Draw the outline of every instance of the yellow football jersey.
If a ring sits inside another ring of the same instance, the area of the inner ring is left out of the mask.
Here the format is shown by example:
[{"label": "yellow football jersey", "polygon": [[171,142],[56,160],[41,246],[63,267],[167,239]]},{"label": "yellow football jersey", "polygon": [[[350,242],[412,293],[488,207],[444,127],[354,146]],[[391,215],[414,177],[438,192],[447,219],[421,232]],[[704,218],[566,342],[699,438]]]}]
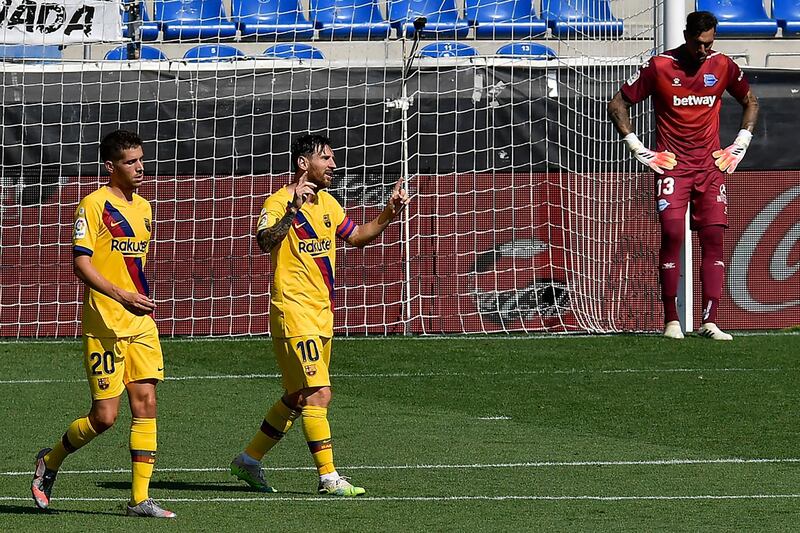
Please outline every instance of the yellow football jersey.
[{"label": "yellow football jersey", "polygon": [[[270,317],[271,332],[274,337],[281,338],[310,335],[331,337],[333,333],[334,279],[336,251],[336,236],[346,240],[355,228],[355,224],[346,215],[342,207],[334,197],[325,191],[319,191],[315,203],[307,202],[297,214],[287,236],[270,253],[273,275],[271,294]],[[256,233],[272,226],[285,215],[288,203],[293,199],[287,188],[283,187],[265,200],[257,225]]]},{"label": "yellow football jersey", "polygon": [[[101,275],[114,285],[129,291],[149,295],[149,289],[144,270],[152,229],[152,210],[148,201],[134,193],[132,204],[112,194],[109,188],[105,186],[83,198],[76,211],[73,232],[73,253],[89,255],[93,265]],[[136,335],[154,327],[154,320],[150,315],[140,316],[134,315],[114,300],[86,286],[84,292],[82,324],[84,335],[96,337],[124,337]]]}]

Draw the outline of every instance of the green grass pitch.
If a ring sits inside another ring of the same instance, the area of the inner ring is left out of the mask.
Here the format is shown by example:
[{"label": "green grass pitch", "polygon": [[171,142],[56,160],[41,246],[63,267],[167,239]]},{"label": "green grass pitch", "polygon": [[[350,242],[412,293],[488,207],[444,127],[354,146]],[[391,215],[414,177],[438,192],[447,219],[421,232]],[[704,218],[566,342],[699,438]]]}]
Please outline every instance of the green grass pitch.
[{"label": "green grass pitch", "polygon": [[132,519],[121,516],[129,493],[128,410],[125,402],[116,426],[65,461],[54,488],[51,513],[38,513],[30,499],[29,486],[35,452],[59,439],[69,422],[89,409],[89,398],[81,364],[79,341],[0,343],[0,400],[4,411],[0,445],[0,531],[564,531],[778,531],[795,529],[800,523],[800,360],[800,334],[738,336],[731,344],[692,338],[676,341],[650,336],[507,338],[465,337],[442,338],[336,339],[333,356],[334,401],[330,413],[337,470],[368,490],[366,497],[344,500],[316,495],[316,475],[299,426],[265,458],[266,476],[280,492],[271,496],[251,492],[227,473],[229,460],[244,447],[281,390],[269,339],[197,341],[163,340],[168,380],[159,386],[159,452],[150,495],[179,514],[176,521]]}]

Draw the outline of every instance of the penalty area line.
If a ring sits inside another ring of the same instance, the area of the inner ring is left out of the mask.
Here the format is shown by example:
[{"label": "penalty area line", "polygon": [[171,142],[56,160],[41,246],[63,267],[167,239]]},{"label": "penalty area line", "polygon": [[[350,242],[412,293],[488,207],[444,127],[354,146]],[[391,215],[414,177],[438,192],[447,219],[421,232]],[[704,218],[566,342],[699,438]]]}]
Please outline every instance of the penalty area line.
[{"label": "penalty area line", "polygon": [[[295,502],[300,501],[337,503],[348,502],[444,502],[467,501],[635,501],[740,500],[795,499],[800,498],[800,494],[734,494],[726,495],[702,494],[700,495],[610,495],[606,496],[596,495],[494,495],[420,496],[360,496],[352,498],[339,498],[327,496],[273,496],[229,498],[218,497],[202,498],[157,497],[159,501],[174,503],[244,503]],[[129,498],[77,497],[58,497],[57,502],[126,502]],[[0,496],[0,501],[29,502],[31,497],[26,498],[15,496]]]},{"label": "penalty area line", "polygon": [[[737,373],[760,372],[772,373],[796,371],[800,369],[796,367],[780,368],[750,368],[726,367],[724,368],[661,368],[643,369],[631,368],[609,369],[562,369],[519,371],[450,372],[406,372],[384,373],[335,373],[330,376],[339,379],[408,378],[504,376],[546,375],[578,375],[649,374],[706,373]],[[281,374],[271,374],[252,373],[248,374],[167,376],[164,380],[177,382],[188,381],[219,380],[279,379]],[[32,378],[30,379],[12,379],[0,380],[0,385],[33,384],[75,383],[85,383],[86,379],[64,379]]]},{"label": "penalty area line", "polygon": [[[563,462],[551,461],[499,463],[451,464],[416,464],[394,465],[359,465],[341,466],[342,470],[454,470],[524,468],[587,467],[628,466],[663,466],[749,464],[793,464],[800,463],[800,458],[717,458],[713,459],[669,459],[602,461],[573,461]],[[228,472],[229,468],[219,467],[173,468],[156,468],[158,473],[205,473]],[[60,470],[58,474],[130,474],[130,468],[114,468],[108,469],[73,470]],[[311,466],[263,467],[264,471],[309,471],[317,469]],[[32,471],[4,471],[0,475],[8,477],[32,475]]]}]

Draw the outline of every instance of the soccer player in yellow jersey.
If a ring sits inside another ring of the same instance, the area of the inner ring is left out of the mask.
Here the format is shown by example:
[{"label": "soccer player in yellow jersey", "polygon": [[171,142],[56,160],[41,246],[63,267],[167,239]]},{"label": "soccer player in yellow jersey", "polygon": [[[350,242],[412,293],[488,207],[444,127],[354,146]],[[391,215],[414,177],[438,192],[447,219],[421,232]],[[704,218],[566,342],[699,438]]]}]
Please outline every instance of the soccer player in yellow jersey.
[{"label": "soccer player in yellow jersey", "polygon": [[41,509],[49,508],[52,487],[63,460],[113,425],[117,416],[122,393],[127,390],[132,416],[129,441],[132,465],[132,495],[126,511],[128,516],[175,518],[175,513],[164,509],[149,497],[148,490],[156,456],[156,384],[164,379],[164,363],[157,330],[152,314],[156,306],[150,296],[144,268],[152,230],[152,212],[150,203],[134,192],[142,185],[144,174],[142,141],[135,133],[119,130],[105,136],[100,145],[100,155],[110,175],[108,184],[83,198],[76,211],[72,242],[74,271],[85,285],[82,316],[84,364],[91,391],[92,403],[88,415],[72,422],[60,440],[50,448],[43,449],[37,454],[31,490],[35,504]]},{"label": "soccer player in yellow jersey", "polygon": [[270,321],[274,350],[283,378],[284,394],[268,411],[259,429],[245,449],[231,462],[231,473],[261,492],[276,492],[265,480],[261,466],[261,459],[286,433],[302,413],[305,437],[319,475],[318,493],[339,496],[355,496],[366,493],[363,488],[354,486],[346,478],[339,475],[334,467],[330,428],[326,414],[332,397],[330,376],[336,236],[353,246],[363,247],[377,237],[409,202],[408,194],[402,187],[402,177],[395,185],[386,207],[374,220],[362,225],[354,224],[334,197],[324,190],[331,185],[332,173],[336,166],[330,140],[320,135],[303,135],[292,144],[291,155],[295,172],[292,182],[268,197],[263,205],[256,231],[259,247],[271,256],[273,275]]}]

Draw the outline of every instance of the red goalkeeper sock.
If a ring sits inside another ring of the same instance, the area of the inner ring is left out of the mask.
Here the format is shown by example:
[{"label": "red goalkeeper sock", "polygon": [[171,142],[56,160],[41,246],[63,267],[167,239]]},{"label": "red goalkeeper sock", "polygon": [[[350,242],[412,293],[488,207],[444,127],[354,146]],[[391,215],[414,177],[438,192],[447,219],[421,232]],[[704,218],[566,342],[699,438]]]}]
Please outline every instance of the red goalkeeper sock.
[{"label": "red goalkeeper sock", "polygon": [[676,303],[680,273],[680,251],[684,238],[684,223],[682,219],[661,220],[661,245],[659,253],[659,273],[662,292],[662,299],[664,307],[664,319],[665,323],[678,320],[678,315]]},{"label": "red goalkeeper sock", "polygon": [[703,323],[709,322],[716,323],[718,306],[721,295],[725,269],[723,258],[724,227],[719,225],[702,227],[698,233],[701,250],[701,266],[700,273],[703,296]]}]

